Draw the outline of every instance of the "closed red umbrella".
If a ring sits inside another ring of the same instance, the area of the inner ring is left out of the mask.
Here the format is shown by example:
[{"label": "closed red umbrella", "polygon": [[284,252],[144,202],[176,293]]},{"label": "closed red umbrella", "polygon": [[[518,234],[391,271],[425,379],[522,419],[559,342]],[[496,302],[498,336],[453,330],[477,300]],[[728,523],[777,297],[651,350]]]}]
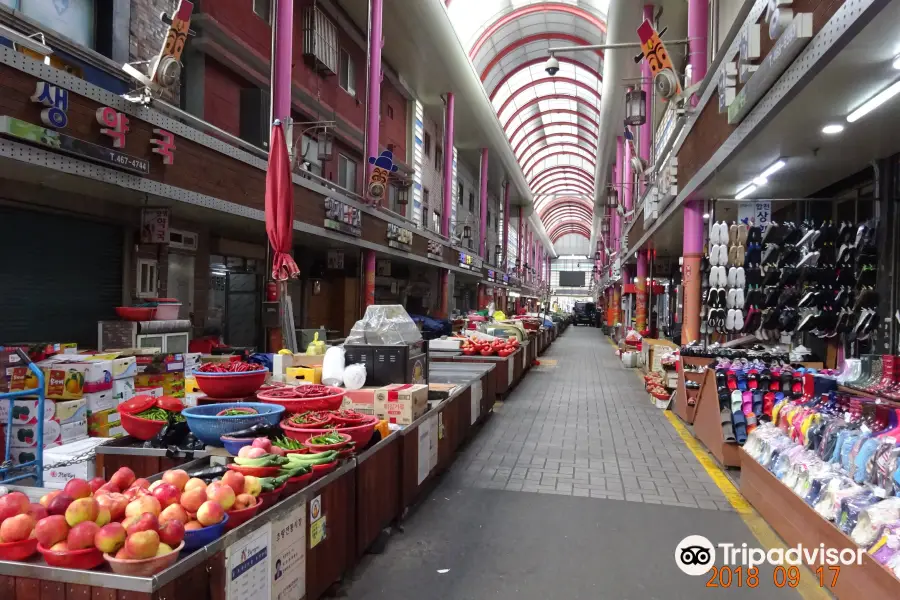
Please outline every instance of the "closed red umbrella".
[{"label": "closed red umbrella", "polygon": [[265,207],[266,229],[273,252],[272,278],[277,281],[284,281],[299,274],[299,270],[291,254],[294,213],[290,159],[288,153],[282,125],[277,120],[272,130],[266,185]]}]

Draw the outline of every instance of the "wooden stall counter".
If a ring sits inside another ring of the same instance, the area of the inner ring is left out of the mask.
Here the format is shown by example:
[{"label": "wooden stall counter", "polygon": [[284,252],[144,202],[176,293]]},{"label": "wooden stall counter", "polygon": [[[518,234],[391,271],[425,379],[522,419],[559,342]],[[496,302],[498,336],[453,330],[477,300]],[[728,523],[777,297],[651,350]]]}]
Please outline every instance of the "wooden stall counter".
[{"label": "wooden stall counter", "polygon": [[[741,466],[740,491],[765,520],[791,548],[801,544],[805,548],[818,548],[821,543],[827,548],[857,550],[857,546],[851,539],[829,522],[824,519],[810,506],[749,455],[741,448],[740,453]],[[886,568],[876,561],[868,553],[863,553],[862,564],[841,565],[839,576],[835,581],[828,575],[825,579],[829,591],[841,600],[900,598],[900,581]],[[816,577],[813,573],[807,572],[800,576]]]}]

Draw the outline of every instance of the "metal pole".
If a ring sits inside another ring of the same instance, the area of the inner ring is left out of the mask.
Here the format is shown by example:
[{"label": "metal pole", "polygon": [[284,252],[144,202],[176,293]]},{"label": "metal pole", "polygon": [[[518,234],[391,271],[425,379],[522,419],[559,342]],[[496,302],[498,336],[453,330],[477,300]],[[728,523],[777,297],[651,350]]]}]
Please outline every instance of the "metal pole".
[{"label": "metal pole", "polygon": [[[641,42],[630,42],[628,43],[619,43],[592,45],[587,45],[560,47],[552,47],[547,50],[549,54],[583,51],[598,50],[633,49],[641,49]],[[691,38],[674,40],[662,40],[666,46],[675,45],[685,45],[691,43]]]}]

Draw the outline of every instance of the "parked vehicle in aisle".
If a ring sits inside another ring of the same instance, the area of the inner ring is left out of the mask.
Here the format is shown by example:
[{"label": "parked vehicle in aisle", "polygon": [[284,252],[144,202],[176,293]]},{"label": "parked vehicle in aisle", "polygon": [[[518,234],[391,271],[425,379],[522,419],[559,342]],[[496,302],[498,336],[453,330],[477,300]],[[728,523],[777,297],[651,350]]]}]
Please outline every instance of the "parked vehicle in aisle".
[{"label": "parked vehicle in aisle", "polygon": [[586,324],[590,326],[594,325],[596,318],[596,305],[592,302],[576,302],[573,309],[574,315],[574,325]]}]

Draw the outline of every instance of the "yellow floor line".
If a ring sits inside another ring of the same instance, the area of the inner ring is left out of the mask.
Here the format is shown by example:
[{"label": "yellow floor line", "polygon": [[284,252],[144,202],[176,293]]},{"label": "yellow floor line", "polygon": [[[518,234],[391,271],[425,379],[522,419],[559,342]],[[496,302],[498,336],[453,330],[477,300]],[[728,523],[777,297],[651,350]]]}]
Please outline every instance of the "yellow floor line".
[{"label": "yellow floor line", "polygon": [[[778,535],[740,493],[718,464],[692,435],[673,412],[666,410],[664,415],[678,435],[723,494],[726,499],[747,527],[765,550],[787,547]],[[806,569],[796,590],[804,600],[822,600],[832,598],[831,594],[816,584],[815,576],[810,570]],[[632,370],[643,385],[643,375],[639,369]],[[609,337],[604,336],[611,346],[617,348]]]}]

